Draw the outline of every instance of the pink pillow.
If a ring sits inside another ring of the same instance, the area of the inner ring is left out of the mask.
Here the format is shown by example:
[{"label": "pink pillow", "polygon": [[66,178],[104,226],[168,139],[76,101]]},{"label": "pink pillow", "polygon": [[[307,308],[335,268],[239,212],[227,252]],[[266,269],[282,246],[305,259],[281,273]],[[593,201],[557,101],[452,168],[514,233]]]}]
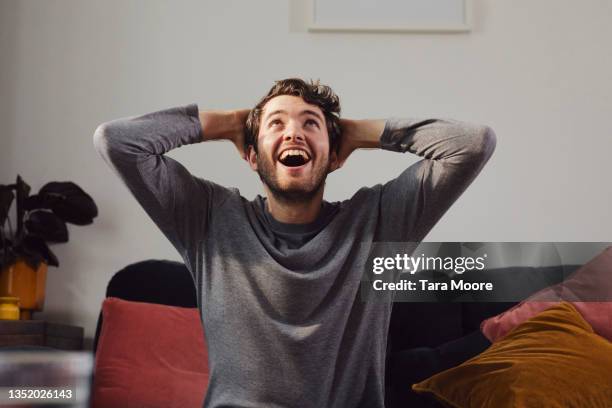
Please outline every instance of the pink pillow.
[{"label": "pink pillow", "polygon": [[543,289],[514,307],[494,317],[484,320],[481,324],[481,332],[493,343],[503,337],[514,328],[544,310],[562,301],[571,302],[584,318],[593,328],[596,333],[612,342],[612,247],[609,247],[599,255],[583,266],[562,283]]},{"label": "pink pillow", "polygon": [[93,408],[123,407],[172,408],[202,408],[209,377],[208,356],[201,320],[197,309],[129,301],[116,298],[107,298],[102,305],[103,323],[96,352],[92,404]]}]

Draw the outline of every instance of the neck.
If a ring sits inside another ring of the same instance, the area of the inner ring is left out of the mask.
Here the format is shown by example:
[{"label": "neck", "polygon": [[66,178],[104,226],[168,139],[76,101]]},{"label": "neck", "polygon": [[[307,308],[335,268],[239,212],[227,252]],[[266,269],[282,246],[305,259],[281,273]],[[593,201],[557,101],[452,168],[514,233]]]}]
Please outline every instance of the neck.
[{"label": "neck", "polygon": [[306,224],[315,221],[321,210],[321,206],[323,198],[323,188],[320,188],[318,192],[310,200],[290,201],[280,199],[273,194],[266,188],[267,192],[267,206],[268,210],[275,220],[283,223],[296,224]]}]

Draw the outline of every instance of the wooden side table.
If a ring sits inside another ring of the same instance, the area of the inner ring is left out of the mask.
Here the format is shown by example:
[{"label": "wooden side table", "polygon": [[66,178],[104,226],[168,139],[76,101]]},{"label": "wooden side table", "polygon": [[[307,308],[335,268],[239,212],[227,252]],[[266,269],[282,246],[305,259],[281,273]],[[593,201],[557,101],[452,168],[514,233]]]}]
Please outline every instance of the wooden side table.
[{"label": "wooden side table", "polygon": [[0,346],[44,346],[64,350],[83,350],[83,341],[84,329],[81,327],[49,322],[42,320],[0,320]]}]

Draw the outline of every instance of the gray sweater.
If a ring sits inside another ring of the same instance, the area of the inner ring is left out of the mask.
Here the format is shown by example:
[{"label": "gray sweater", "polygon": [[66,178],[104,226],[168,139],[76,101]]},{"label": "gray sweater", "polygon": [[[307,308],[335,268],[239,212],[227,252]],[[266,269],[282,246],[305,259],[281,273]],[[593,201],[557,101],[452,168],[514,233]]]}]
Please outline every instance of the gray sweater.
[{"label": "gray sweater", "polygon": [[384,407],[385,353],[393,296],[386,301],[363,302],[359,295],[360,283],[371,243],[379,241],[421,241],[434,225],[478,174],[495,149],[495,136],[491,128],[448,119],[388,119],[381,137],[381,146],[388,150],[415,153],[423,158],[387,183],[361,188],[349,199],[325,206],[332,209],[309,238],[291,246],[279,238],[261,196],[249,202],[237,191],[193,175],[182,164],[163,154],[175,148],[203,141],[197,105],[192,104],[143,115],[111,121],[99,126],[94,135],[94,144],[97,151],[122,180],[140,204],[181,255],[194,279],[209,349],[210,380],[204,407],[294,407],[298,408],[349,407]]}]

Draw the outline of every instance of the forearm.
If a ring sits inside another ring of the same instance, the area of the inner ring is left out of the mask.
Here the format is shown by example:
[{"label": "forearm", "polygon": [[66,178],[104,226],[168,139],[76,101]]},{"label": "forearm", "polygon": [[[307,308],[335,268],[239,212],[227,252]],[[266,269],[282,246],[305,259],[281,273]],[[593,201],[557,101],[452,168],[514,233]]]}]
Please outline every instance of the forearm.
[{"label": "forearm", "polygon": [[412,119],[389,118],[386,122],[380,141],[381,148],[388,150],[402,152],[410,152],[427,159],[457,164],[478,161],[486,162],[494,150],[496,142],[495,134],[490,127],[451,119]]},{"label": "forearm", "polygon": [[183,145],[201,142],[201,131],[198,116],[198,107],[194,104],[167,109],[143,115],[118,119],[101,124],[96,130],[94,137],[94,144],[99,153],[109,162],[138,160],[142,157],[147,157],[151,155],[162,155],[167,152]]}]

